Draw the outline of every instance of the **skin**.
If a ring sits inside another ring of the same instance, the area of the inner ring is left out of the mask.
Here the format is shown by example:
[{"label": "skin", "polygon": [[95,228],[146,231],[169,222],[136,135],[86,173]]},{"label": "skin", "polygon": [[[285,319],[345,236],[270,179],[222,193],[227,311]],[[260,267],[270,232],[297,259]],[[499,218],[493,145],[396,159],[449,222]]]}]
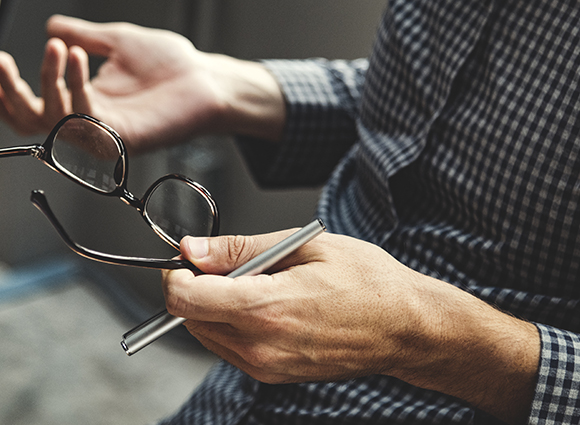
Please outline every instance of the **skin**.
[{"label": "skin", "polygon": [[208,274],[197,276],[186,270],[164,272],[163,287],[170,314],[191,319],[186,322],[187,329],[209,349],[263,383],[282,383],[337,380],[375,374],[391,375],[420,387],[439,391],[463,399],[509,423],[525,423],[534,389],[539,359],[539,336],[535,326],[503,313],[454,286],[420,274],[404,266],[379,247],[350,237],[328,234],[319,236],[264,275],[231,279],[223,276],[287,236],[291,230],[258,236],[222,236],[215,238],[185,238],[181,245],[182,255]]},{"label": "skin", "polygon": [[[525,423],[534,391],[541,345],[536,327],[504,313],[461,290],[407,268],[377,246],[345,236],[324,234],[307,244],[264,275],[231,279],[222,276],[287,236],[292,230],[256,236],[225,236],[207,239],[184,238],[181,248],[182,255],[208,274],[197,276],[186,270],[167,271],[162,278],[169,313],[190,319],[185,323],[190,332],[211,350],[260,381],[271,383],[324,381],[386,373],[423,388],[436,390],[462,399],[512,424]],[[91,114],[117,129],[131,152],[147,151],[205,133],[236,133],[277,141],[283,131],[285,116],[284,98],[275,80],[261,65],[198,51],[188,40],[170,32],[147,29],[124,23],[97,24],[56,15],[47,24],[48,39],[41,74],[42,91],[38,97],[19,76],[17,65],[9,54],[0,51],[0,117],[21,134],[46,133],[61,117],[73,111]],[[95,77],[89,78],[88,55],[107,58]]]},{"label": "skin", "polygon": [[[0,117],[19,133],[25,135],[48,132],[62,117],[74,111],[91,115],[107,123],[120,133],[129,151],[133,153],[147,151],[163,145],[175,144],[193,136],[210,133],[245,134],[275,141],[280,137],[284,123],[285,110],[282,95],[275,80],[260,64],[198,51],[186,38],[168,31],[144,28],[125,23],[97,24],[57,15],[52,17],[47,24],[48,40],[41,72],[41,96],[37,97],[26,82],[21,79],[14,59],[7,52],[0,52]],[[107,58],[94,78],[89,78],[89,55]],[[68,78],[65,82],[65,70]]]}]

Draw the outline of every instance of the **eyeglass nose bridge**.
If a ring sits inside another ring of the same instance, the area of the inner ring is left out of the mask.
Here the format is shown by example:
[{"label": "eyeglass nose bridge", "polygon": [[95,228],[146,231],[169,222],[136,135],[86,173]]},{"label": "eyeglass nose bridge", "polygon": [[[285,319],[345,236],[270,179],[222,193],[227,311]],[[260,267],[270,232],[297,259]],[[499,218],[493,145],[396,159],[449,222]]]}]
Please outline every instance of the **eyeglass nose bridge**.
[{"label": "eyeglass nose bridge", "polygon": [[143,199],[140,199],[130,192],[123,186],[118,188],[120,192],[116,194],[125,204],[134,208],[143,214],[144,204]]}]

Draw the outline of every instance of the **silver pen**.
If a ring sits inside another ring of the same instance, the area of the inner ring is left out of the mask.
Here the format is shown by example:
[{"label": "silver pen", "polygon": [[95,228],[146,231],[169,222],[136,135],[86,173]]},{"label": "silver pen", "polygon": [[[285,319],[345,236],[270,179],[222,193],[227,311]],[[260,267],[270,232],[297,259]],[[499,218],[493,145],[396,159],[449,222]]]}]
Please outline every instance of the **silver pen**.
[{"label": "silver pen", "polygon": [[[263,272],[288,255],[326,230],[324,223],[319,218],[312,222],[235,270],[226,276],[234,278],[235,277],[257,275]],[[131,330],[124,334],[121,344],[127,355],[131,355],[137,352],[177,326],[185,322],[188,319],[173,316],[164,310]]]}]

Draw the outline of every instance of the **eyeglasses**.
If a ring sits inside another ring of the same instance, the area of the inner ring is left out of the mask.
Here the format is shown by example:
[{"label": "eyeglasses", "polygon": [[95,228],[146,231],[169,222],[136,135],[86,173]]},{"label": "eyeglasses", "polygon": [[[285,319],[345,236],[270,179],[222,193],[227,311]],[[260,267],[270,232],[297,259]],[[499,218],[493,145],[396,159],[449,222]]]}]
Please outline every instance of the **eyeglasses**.
[{"label": "eyeglasses", "polygon": [[[161,177],[148,188],[141,200],[127,190],[128,160],[125,147],[120,137],[112,128],[92,117],[81,114],[72,114],[62,119],[53,129],[43,144],[18,147],[0,148],[0,157],[19,156],[33,156],[42,161],[52,169],[94,192],[107,196],[119,197],[122,201],[136,209],[148,225],[166,242],[178,249],[180,240],[186,235],[201,236],[217,236],[219,229],[219,216],[217,206],[210,193],[201,185],[184,176],[172,174]],[[88,249],[74,242],[68,235],[51,210],[43,191],[32,191],[31,201],[46,216],[69,247],[79,254],[97,261],[130,266],[164,269],[185,268],[197,271],[196,267],[184,260],[171,260],[121,256],[103,253]]]}]

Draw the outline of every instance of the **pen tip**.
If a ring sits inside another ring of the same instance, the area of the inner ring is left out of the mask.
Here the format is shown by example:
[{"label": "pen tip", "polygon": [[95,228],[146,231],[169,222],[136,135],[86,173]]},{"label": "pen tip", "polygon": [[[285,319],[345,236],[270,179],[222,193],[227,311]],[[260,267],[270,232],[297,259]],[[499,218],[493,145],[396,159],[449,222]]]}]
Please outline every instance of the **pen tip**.
[{"label": "pen tip", "polygon": [[127,355],[131,355],[131,352],[130,354],[129,349],[124,339],[122,342],[121,340],[121,345],[123,349],[126,353]]}]

